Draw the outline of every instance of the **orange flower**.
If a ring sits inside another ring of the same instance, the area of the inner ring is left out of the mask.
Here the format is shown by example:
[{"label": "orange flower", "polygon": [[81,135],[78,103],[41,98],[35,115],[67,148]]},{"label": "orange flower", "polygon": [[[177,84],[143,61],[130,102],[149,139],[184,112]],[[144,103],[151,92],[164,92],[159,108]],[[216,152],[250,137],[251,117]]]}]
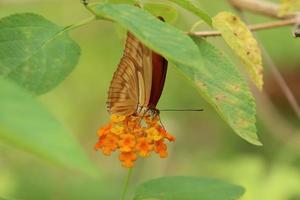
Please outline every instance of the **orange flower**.
[{"label": "orange flower", "polygon": [[155,152],[156,152],[161,156],[159,157],[164,158],[168,156],[167,147],[167,145],[161,140],[155,143]]},{"label": "orange flower", "polygon": [[160,131],[164,138],[165,138],[171,142],[175,141],[175,137],[170,134],[164,129],[161,127],[159,127],[159,129],[158,127],[159,133]]},{"label": "orange flower", "polygon": [[121,152],[119,158],[122,163],[123,166],[129,168],[133,167],[134,162],[137,158],[136,154],[133,152]]},{"label": "orange flower", "polygon": [[104,126],[97,131],[97,135],[100,137],[105,135],[110,131],[111,125],[112,124],[107,124],[109,125]]},{"label": "orange flower", "polygon": [[98,142],[95,146],[96,151],[97,150],[101,148],[103,152],[105,155],[109,155],[114,151],[116,150],[118,146],[117,147],[118,138],[117,136],[113,134],[111,134],[104,136],[100,137],[99,141]]},{"label": "orange flower", "polygon": [[146,130],[146,131],[148,138],[152,139],[150,140],[158,141],[162,139],[163,137],[163,135],[154,127],[152,127]]},{"label": "orange flower", "polygon": [[136,142],[135,136],[130,134],[124,134],[120,136],[121,138],[118,143],[119,143],[120,151],[123,152],[129,152],[133,150],[135,146]]},{"label": "orange flower", "polygon": [[133,129],[138,128],[140,127],[139,120],[140,118],[133,116],[131,116],[127,118],[127,125],[129,129]]},{"label": "orange flower", "polygon": [[143,137],[139,139],[138,138],[138,142],[136,146],[136,150],[138,151],[140,156],[142,157],[146,157],[149,156],[150,152],[153,150],[153,146],[149,140],[146,139],[148,138]]},{"label": "orange flower", "polygon": [[111,114],[111,121],[112,123],[116,123],[123,122],[126,118],[126,116],[122,115],[117,115],[113,114],[112,116]]},{"label": "orange flower", "polygon": [[111,127],[113,128],[110,129],[111,132],[117,135],[119,135],[123,133],[124,131],[124,127],[119,125],[115,125]]},{"label": "orange flower", "polygon": [[129,168],[134,166],[134,162],[137,158],[137,153],[141,157],[147,157],[153,151],[160,155],[161,159],[167,157],[167,145],[163,142],[166,140],[170,141],[174,141],[176,138],[171,135],[160,125],[159,120],[159,116],[153,116],[147,115],[143,117],[130,115],[130,116],[111,115],[111,119],[110,123],[100,129],[97,133],[99,137],[98,141],[95,145],[95,149],[97,150],[101,149],[105,155],[110,155],[114,151],[119,150],[120,154],[119,158],[123,166]]}]

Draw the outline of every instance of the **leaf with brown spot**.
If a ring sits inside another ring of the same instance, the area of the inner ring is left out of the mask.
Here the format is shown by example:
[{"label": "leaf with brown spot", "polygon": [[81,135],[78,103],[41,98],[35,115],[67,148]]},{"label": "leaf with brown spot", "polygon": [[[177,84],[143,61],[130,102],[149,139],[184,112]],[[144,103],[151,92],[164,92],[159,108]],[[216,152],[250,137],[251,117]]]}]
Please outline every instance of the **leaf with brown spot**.
[{"label": "leaf with brown spot", "polygon": [[240,18],[231,13],[227,12],[221,12],[213,18],[213,27],[217,29],[221,32],[222,36],[226,42],[240,58],[245,65],[248,73],[253,81],[260,90],[262,90],[263,84],[263,71],[261,51],[260,50],[257,42],[253,35],[244,22],[241,21]]},{"label": "leaf with brown spot", "polygon": [[256,116],[255,102],[253,97],[246,82],[234,65],[223,52],[220,51],[204,40],[198,37],[192,37],[192,38],[199,49],[200,55],[203,60],[203,65],[199,64],[192,67],[178,63],[175,63],[176,68],[190,80],[197,88],[202,97],[209,103],[211,104],[226,123],[241,137],[251,143],[257,145],[261,145],[256,134],[256,121],[255,114]]}]

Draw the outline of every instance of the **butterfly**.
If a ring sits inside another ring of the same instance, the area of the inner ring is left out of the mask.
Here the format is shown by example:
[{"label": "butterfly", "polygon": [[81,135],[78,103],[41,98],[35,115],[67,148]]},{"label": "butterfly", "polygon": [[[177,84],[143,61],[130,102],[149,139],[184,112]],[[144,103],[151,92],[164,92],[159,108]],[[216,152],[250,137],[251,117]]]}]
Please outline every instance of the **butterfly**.
[{"label": "butterfly", "polygon": [[107,106],[108,110],[111,114],[122,115],[133,115],[142,116],[149,112],[157,114],[160,113],[156,107],[162,93],[166,77],[168,61],[163,57],[146,46],[135,37],[132,33],[128,32],[127,35],[124,52],[117,69],[114,74],[109,88]]}]

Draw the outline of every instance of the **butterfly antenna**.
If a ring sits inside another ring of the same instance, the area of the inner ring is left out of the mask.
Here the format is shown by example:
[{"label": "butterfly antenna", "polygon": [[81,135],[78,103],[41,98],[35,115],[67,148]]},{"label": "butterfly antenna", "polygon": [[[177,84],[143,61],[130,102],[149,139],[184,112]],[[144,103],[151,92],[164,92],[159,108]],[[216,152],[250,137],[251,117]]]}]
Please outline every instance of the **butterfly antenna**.
[{"label": "butterfly antenna", "polygon": [[202,109],[160,109],[160,111],[169,112],[196,112],[205,111]]}]

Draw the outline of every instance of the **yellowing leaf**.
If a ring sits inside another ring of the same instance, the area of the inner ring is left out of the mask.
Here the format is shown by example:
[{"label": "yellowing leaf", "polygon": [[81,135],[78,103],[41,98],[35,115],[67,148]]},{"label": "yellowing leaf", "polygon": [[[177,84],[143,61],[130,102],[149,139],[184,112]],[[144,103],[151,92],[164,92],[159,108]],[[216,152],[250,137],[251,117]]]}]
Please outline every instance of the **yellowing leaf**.
[{"label": "yellowing leaf", "polygon": [[199,49],[199,53],[203,60],[203,64],[193,66],[189,66],[174,62],[176,68],[189,80],[195,85],[201,95],[218,113],[225,122],[241,137],[247,141],[255,145],[262,145],[257,136],[256,121],[256,107],[254,99],[246,82],[239,72],[236,67],[224,53],[200,37],[192,36],[192,39]]},{"label": "yellowing leaf", "polygon": [[287,15],[297,11],[300,11],[300,0],[281,0],[281,4],[279,10],[278,15],[281,16]]},{"label": "yellowing leaf", "polygon": [[225,12],[221,12],[213,18],[213,27],[220,31],[224,39],[227,43],[233,50],[241,59],[243,61],[250,76],[253,81],[260,90],[262,90],[263,82],[263,72],[261,52],[258,46],[257,42],[248,28],[238,17],[231,13]]}]

